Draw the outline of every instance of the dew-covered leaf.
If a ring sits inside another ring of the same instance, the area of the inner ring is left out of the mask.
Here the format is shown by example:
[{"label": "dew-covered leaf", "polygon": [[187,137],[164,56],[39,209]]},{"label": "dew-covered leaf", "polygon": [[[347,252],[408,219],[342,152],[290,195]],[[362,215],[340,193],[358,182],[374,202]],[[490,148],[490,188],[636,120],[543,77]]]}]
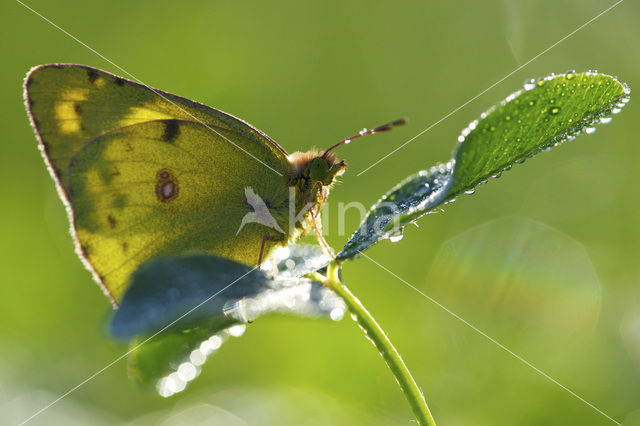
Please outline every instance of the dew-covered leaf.
[{"label": "dew-covered leaf", "polygon": [[[132,281],[111,324],[111,333],[119,340],[131,340],[132,351],[129,356],[130,374],[143,384],[156,384],[161,395],[168,396],[183,389],[188,381],[196,377],[208,355],[214,352],[227,337],[241,335],[246,324],[267,313],[281,313],[338,319],[344,314],[345,306],[341,299],[320,283],[293,273],[270,274],[227,259],[199,254],[152,259],[141,266],[132,277]],[[301,246],[286,253],[282,252],[276,259],[299,272],[304,270],[289,262],[291,253],[298,255],[308,250]]]},{"label": "dew-covered leaf", "polygon": [[271,256],[265,260],[262,266],[262,270],[276,274],[279,278],[290,277],[299,277],[321,269],[328,265],[332,259],[319,245],[309,244],[295,244],[290,246],[277,248]]},{"label": "dew-covered leaf", "polygon": [[460,194],[473,192],[475,187],[491,177],[496,177],[516,163],[520,163],[539,152],[573,139],[582,132],[593,133],[597,124],[608,122],[629,100],[630,89],[614,77],[594,72],[579,73],[569,72],[564,74],[526,82],[523,89],[511,94],[499,104],[485,112],[461,132],[452,160],[410,176],[388,192],[374,204],[362,223],[337,256],[342,260],[351,258],[382,239],[396,240],[401,238],[403,228],[444,203],[451,202]]}]

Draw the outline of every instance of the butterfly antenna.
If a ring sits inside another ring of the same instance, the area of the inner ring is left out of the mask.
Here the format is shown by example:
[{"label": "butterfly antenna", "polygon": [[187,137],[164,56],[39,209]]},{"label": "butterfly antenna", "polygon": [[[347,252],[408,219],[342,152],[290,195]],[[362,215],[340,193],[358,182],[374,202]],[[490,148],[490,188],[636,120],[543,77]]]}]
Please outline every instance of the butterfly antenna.
[{"label": "butterfly antenna", "polygon": [[363,129],[357,134],[342,140],[336,144],[327,149],[321,158],[325,158],[328,153],[335,148],[343,144],[349,144],[351,140],[365,136],[370,135],[381,132],[389,131],[397,126],[406,124],[409,120],[405,117],[403,117],[376,127],[372,129]]}]

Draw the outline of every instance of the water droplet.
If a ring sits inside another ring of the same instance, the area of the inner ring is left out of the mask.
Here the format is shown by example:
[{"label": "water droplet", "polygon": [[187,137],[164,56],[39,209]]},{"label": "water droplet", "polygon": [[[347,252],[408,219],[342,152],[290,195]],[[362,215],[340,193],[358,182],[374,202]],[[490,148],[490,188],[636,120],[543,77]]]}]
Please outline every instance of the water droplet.
[{"label": "water droplet", "polygon": [[558,107],[554,107],[550,109],[550,114],[555,115],[556,115],[560,112],[560,108]]},{"label": "water droplet", "polygon": [[510,121],[511,120],[511,116],[510,115],[506,115],[508,116],[505,116],[505,120]]},{"label": "water droplet", "polygon": [[206,360],[207,356],[199,349],[195,349],[195,350],[191,352],[189,359],[193,365],[198,366],[203,365]]},{"label": "water droplet", "polygon": [[401,230],[401,232],[393,235],[390,235],[388,239],[392,242],[398,242],[403,239],[404,235]]},{"label": "water droplet", "polygon": [[601,117],[599,121],[603,124],[606,124],[612,121],[612,117],[608,116],[604,116],[606,117]]},{"label": "water droplet", "polygon": [[565,74],[565,78],[568,80],[572,80],[571,79],[575,78],[575,70],[571,69],[572,70],[568,70]]},{"label": "water droplet", "polygon": [[334,321],[338,321],[342,319],[344,315],[344,309],[340,308],[335,308],[331,310],[329,315],[332,320]]},{"label": "water droplet", "polygon": [[584,130],[586,134],[591,134],[595,133],[596,129],[595,127],[586,127]]},{"label": "water droplet", "polygon": [[348,144],[352,141],[350,139],[346,139],[344,142],[344,144]]},{"label": "water droplet", "polygon": [[247,327],[243,324],[238,324],[240,325],[235,325],[228,328],[228,331],[230,335],[234,337],[238,337],[242,336],[245,332]]},{"label": "water droplet", "polygon": [[535,78],[534,80],[533,78],[526,81],[525,82],[523,86],[524,90],[527,91],[531,90],[536,87],[536,85]]},{"label": "water droplet", "polygon": [[550,98],[549,103],[554,104],[555,103],[555,99],[551,99]]},{"label": "water droplet", "polygon": [[165,382],[166,390],[170,392],[171,394],[176,393],[183,391],[186,387],[186,381],[182,380],[180,376],[179,376],[177,372],[173,372],[165,378]]},{"label": "water droplet", "polygon": [[534,106],[536,103],[536,101],[534,100],[530,100],[528,103],[529,106]]},{"label": "water droplet", "polygon": [[222,337],[215,335],[209,338],[208,341],[210,344],[213,350],[216,350],[220,348],[223,342],[223,341]]},{"label": "water droplet", "polygon": [[187,382],[194,379],[197,375],[198,372],[195,366],[190,362],[184,362],[178,367],[177,372],[178,376],[184,381]]},{"label": "water droplet", "polygon": [[470,189],[463,192],[468,195],[472,195],[476,192],[475,191],[474,189]]}]

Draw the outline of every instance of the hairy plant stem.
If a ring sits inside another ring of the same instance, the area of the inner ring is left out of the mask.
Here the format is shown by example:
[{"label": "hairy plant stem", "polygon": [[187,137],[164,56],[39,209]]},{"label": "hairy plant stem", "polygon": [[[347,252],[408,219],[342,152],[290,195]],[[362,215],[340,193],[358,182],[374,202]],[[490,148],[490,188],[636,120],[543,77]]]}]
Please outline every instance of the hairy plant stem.
[{"label": "hairy plant stem", "polygon": [[402,358],[381,327],[358,299],[342,282],[339,276],[340,264],[334,261],[327,267],[327,276],[323,281],[325,285],[331,289],[344,300],[350,312],[356,317],[357,321],[364,331],[366,336],[370,338],[384,359],[387,365],[395,377],[406,397],[420,425],[436,426],[428,407],[425,398],[404,362]]}]

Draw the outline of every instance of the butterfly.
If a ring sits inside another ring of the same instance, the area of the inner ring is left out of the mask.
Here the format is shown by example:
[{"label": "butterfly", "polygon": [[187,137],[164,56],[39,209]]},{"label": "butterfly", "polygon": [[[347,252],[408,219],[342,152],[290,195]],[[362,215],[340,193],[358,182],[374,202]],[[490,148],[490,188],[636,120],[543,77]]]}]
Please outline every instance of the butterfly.
[{"label": "butterfly", "polygon": [[289,154],[266,134],[240,119],[214,108],[88,66],[69,64],[50,64],[34,67],[27,75],[24,85],[25,104],[43,156],[67,210],[78,255],[115,306],[122,298],[131,275],[139,265],[153,257],[188,252],[203,252],[232,259],[250,265],[257,265],[278,246],[289,245],[314,228],[322,245],[329,249],[321,235],[318,218],[331,187],[347,167],[331,150],[359,136],[387,130],[406,121],[400,119],[344,139],[323,152],[314,150]]}]

